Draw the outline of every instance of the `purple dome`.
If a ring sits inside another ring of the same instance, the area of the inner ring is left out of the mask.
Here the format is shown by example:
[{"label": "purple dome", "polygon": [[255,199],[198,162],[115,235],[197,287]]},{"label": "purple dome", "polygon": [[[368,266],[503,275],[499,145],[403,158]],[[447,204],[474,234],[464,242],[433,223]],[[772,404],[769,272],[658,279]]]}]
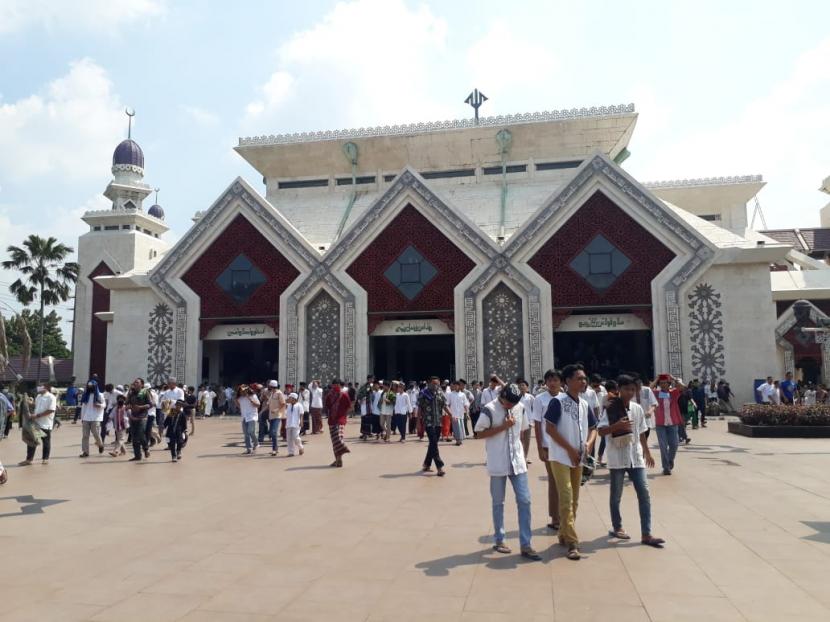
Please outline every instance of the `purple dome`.
[{"label": "purple dome", "polygon": [[157,204],[153,204],[148,210],[148,215],[152,216],[159,219],[164,220],[164,211],[162,207]]},{"label": "purple dome", "polygon": [[143,153],[139,145],[131,139],[126,139],[117,146],[114,152],[112,161],[113,165],[132,165],[144,169],[144,158]]}]

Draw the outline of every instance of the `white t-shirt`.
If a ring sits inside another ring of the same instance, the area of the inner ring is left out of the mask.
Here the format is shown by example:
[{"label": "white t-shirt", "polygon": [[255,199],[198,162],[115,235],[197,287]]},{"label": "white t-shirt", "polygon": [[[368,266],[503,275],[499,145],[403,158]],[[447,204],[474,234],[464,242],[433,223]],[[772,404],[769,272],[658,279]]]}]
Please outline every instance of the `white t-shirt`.
[{"label": "white t-shirt", "polygon": [[396,399],[394,407],[394,414],[399,415],[405,415],[410,413],[412,409],[411,406],[410,396],[405,392],[400,393],[396,394]]},{"label": "white t-shirt", "polygon": [[522,395],[519,402],[523,405],[524,409],[525,416],[529,422],[532,421],[532,415],[533,405],[535,397],[529,392]]},{"label": "white t-shirt", "polygon": [[546,430],[544,416],[550,402],[554,397],[546,388],[545,392],[538,395],[534,398],[533,405],[530,412],[530,419],[534,422],[538,422],[541,424],[542,436],[542,444],[548,451],[549,460],[552,460],[550,452],[553,442]]},{"label": "white t-shirt", "polygon": [[411,412],[414,412],[417,408],[417,402],[419,393],[419,389],[412,389],[407,392],[410,400],[410,404]]},{"label": "white t-shirt", "polygon": [[501,389],[500,385],[493,389],[492,390],[489,386],[482,390],[481,396],[481,400],[480,402],[482,407],[487,404],[498,398]]},{"label": "white t-shirt", "polygon": [[260,401],[256,395],[246,396],[248,395],[244,395],[239,398],[239,401],[240,414],[244,422],[258,421],[258,408],[260,405]]},{"label": "white t-shirt", "polygon": [[310,390],[311,396],[310,408],[323,408],[323,390],[319,387],[316,386]]},{"label": "white t-shirt", "polygon": [[96,401],[94,393],[88,401],[81,403],[81,420],[89,422],[103,422],[105,402],[103,395],[99,394],[98,398]]},{"label": "white t-shirt", "polygon": [[116,389],[113,389],[112,391],[105,393],[106,399],[106,407],[108,410],[117,407],[117,401],[119,396],[123,396],[125,393]]},{"label": "white t-shirt", "polygon": [[584,399],[592,410],[597,417],[598,415],[602,404],[599,397],[592,387],[588,386],[583,394],[581,394],[582,399]]},{"label": "white t-shirt", "polygon": [[208,416],[212,414],[213,402],[216,397],[216,393],[211,390],[206,390],[202,392],[200,400],[203,406],[204,415]]},{"label": "white t-shirt", "polygon": [[310,391],[307,389],[302,389],[299,394],[300,400],[299,400],[303,407],[303,412],[305,413],[309,411],[310,407]]},{"label": "white t-shirt", "polygon": [[467,408],[469,404],[465,394],[461,391],[453,392],[447,393],[447,404],[453,418],[459,419],[463,419]]},{"label": "white t-shirt", "polygon": [[371,414],[376,415],[381,415],[381,407],[383,392],[382,390],[377,390],[372,393],[371,406]]},{"label": "white t-shirt", "polygon": [[[545,423],[552,423],[556,426],[560,434],[569,445],[584,454],[589,428],[588,403],[580,397],[577,402],[568,393],[563,393],[551,400],[545,415]],[[577,467],[579,464],[572,464],[567,452],[564,447],[552,440],[549,450],[549,460],[571,467]],[[558,406],[554,409],[554,400],[558,401]]]},{"label": "white t-shirt", "polygon": [[[485,439],[487,469],[490,476],[500,477],[527,472],[527,466],[521,442],[521,432],[530,426],[521,403],[510,409],[514,419],[514,424],[505,431]],[[483,405],[475,427],[476,433],[501,425],[507,416],[507,411],[497,399]]]},{"label": "white t-shirt", "polygon": [[302,420],[303,415],[305,412],[302,403],[298,402],[294,404],[288,404],[286,407],[286,428],[299,428]]},{"label": "white t-shirt", "polygon": [[[637,468],[646,468],[640,439],[640,435],[645,433],[648,429],[642,407],[638,403],[631,401],[627,410],[628,417],[632,424],[632,433],[621,437],[606,436],[606,453],[608,469]],[[607,411],[604,410],[598,424],[597,428],[609,427]]]},{"label": "white t-shirt", "polygon": [[640,391],[640,398],[638,402],[644,412],[646,422],[648,429],[654,429],[656,425],[656,419],[654,416],[654,409],[658,406],[658,402],[653,390],[649,387],[643,386]]},{"label": "white t-shirt", "polygon": [[762,403],[771,403],[773,399],[773,395],[776,391],[774,384],[766,383],[766,382],[758,386],[757,391],[760,395]]},{"label": "white t-shirt", "polygon": [[35,415],[49,411],[53,411],[50,415],[34,419],[35,424],[43,430],[53,430],[55,413],[57,402],[56,396],[50,392],[44,392],[36,396],[35,403]]}]

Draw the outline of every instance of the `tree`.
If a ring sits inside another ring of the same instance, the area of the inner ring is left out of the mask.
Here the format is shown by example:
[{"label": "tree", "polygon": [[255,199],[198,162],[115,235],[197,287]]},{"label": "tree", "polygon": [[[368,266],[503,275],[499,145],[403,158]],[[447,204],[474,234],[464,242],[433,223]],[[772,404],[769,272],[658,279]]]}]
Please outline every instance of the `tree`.
[{"label": "tree", "polygon": [[[23,345],[23,338],[18,322],[23,321],[26,325],[29,335],[40,335],[40,316],[29,309],[23,309],[21,313],[12,317],[7,323],[7,330],[8,350],[10,355],[17,356],[22,355]],[[60,322],[60,317],[54,309],[45,316],[43,356],[52,356],[59,359],[65,359],[70,357],[71,353],[62,333]]]},{"label": "tree", "polygon": [[[31,235],[22,243],[22,247],[11,245],[6,249],[12,259],[1,262],[4,269],[17,271],[23,276],[17,279],[10,285],[9,290],[21,304],[27,307],[36,300],[39,302],[39,318],[45,318],[44,310],[46,306],[55,306],[68,300],[71,294],[71,287],[77,281],[79,268],[78,263],[64,261],[75,250],[59,242],[53,236],[45,239],[35,235]],[[38,330],[39,354],[36,380],[40,380],[42,361],[44,353],[45,321],[41,321]]]}]

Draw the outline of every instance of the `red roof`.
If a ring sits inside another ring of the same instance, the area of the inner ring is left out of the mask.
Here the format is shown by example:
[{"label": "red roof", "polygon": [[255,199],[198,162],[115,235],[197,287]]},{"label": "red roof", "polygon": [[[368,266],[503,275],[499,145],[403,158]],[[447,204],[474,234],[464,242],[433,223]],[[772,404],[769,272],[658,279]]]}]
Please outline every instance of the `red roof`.
[{"label": "red roof", "polygon": [[[4,371],[0,372],[0,382],[7,384],[17,382],[15,371],[23,376],[23,381],[36,382],[38,362],[38,358],[32,358],[27,369],[23,367],[22,357],[18,356],[11,356]],[[54,359],[55,380],[56,384],[67,384],[73,379],[73,359]],[[42,361],[40,377],[41,380],[47,380],[49,372],[49,364],[45,357]]]}]

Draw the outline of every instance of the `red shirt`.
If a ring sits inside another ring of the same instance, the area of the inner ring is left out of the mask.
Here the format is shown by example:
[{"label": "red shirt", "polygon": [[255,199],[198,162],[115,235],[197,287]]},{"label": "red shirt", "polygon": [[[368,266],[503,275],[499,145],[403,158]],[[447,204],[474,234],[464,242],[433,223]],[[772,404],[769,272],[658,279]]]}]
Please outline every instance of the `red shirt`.
[{"label": "red shirt", "polygon": [[[680,413],[679,404],[679,399],[682,393],[681,388],[673,388],[668,391],[669,399],[661,398],[661,396],[664,392],[659,388],[653,389],[657,402],[657,408],[655,412],[655,426],[678,425],[684,425],[684,420]],[[670,402],[668,412],[666,412],[666,402]]]},{"label": "red shirt", "polygon": [[329,425],[347,425],[348,412],[351,408],[351,402],[348,393],[339,390],[331,389],[326,396],[325,409],[328,414],[328,421]]}]

